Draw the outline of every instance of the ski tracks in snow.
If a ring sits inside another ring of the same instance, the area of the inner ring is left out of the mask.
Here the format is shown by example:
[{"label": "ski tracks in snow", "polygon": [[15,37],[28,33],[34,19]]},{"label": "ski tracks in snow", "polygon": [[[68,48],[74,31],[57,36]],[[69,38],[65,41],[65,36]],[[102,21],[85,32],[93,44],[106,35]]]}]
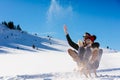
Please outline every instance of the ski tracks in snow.
[{"label": "ski tracks in snow", "polygon": [[102,74],[102,72],[100,72],[99,71],[98,76],[96,79],[95,77],[91,78],[87,78],[83,75],[81,75],[77,72],[61,72],[63,73],[59,72],[57,73],[48,73],[42,74],[28,75],[19,75],[15,76],[11,77],[13,76],[8,76],[0,77],[0,80],[120,80],[120,75],[116,75]]}]

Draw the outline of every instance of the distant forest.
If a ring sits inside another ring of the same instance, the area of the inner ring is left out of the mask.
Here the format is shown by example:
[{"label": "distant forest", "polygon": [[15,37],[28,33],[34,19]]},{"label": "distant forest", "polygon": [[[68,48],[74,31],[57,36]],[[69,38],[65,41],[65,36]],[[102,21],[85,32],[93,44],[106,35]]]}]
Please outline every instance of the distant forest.
[{"label": "distant forest", "polygon": [[9,22],[4,21],[1,23],[9,28],[9,29],[18,30],[22,31],[22,30],[20,26],[21,25],[14,25],[14,22],[13,21],[9,21]]}]

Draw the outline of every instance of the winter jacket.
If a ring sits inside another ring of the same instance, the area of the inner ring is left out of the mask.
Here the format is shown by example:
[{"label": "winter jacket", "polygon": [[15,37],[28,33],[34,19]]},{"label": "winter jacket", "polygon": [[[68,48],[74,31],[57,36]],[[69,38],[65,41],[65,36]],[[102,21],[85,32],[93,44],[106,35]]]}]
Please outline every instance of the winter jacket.
[{"label": "winter jacket", "polygon": [[75,49],[78,50],[79,47],[78,44],[77,44],[74,42],[72,40],[69,35],[68,33],[66,36],[66,37],[68,44]]}]

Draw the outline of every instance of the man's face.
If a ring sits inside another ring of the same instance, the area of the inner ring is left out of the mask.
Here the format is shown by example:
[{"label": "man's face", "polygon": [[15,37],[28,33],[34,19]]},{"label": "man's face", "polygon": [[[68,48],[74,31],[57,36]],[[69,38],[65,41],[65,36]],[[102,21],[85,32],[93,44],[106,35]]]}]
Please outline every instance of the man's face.
[{"label": "man's face", "polygon": [[92,43],[93,42],[89,39],[86,39],[85,42],[87,45]]}]

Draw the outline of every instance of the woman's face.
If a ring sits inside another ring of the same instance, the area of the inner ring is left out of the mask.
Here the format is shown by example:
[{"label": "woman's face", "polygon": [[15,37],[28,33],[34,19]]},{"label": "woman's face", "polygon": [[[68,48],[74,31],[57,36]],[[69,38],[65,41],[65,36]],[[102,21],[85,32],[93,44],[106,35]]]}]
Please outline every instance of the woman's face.
[{"label": "woman's face", "polygon": [[86,39],[85,42],[87,45],[92,43],[93,42],[89,39]]}]

